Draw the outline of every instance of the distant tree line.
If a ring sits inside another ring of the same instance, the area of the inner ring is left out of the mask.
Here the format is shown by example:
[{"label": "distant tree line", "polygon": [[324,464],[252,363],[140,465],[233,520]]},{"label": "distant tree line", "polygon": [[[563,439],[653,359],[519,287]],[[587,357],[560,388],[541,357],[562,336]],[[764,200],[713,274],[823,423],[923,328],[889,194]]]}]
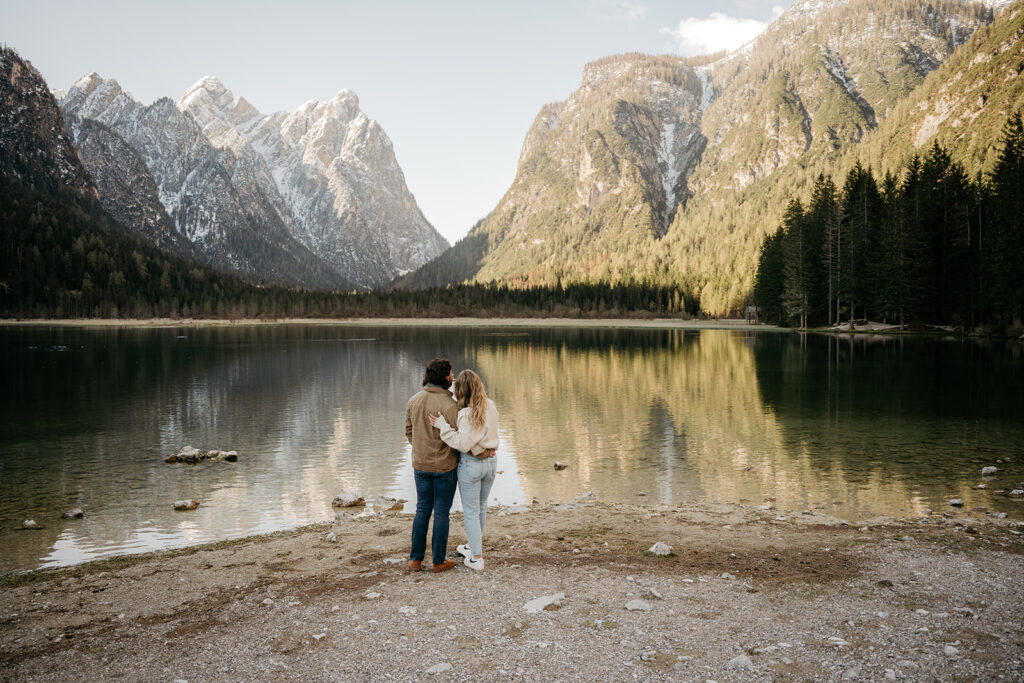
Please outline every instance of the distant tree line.
[{"label": "distant tree line", "polygon": [[971,179],[937,142],[922,158],[914,156],[899,174],[888,173],[879,181],[859,163],[852,168],[840,189],[829,176],[819,175],[806,207],[799,199],[790,200],[779,229],[765,239],[761,247],[753,293],[763,321],[803,327],[829,325],[863,318],[903,325],[940,324],[971,330],[984,325],[995,331],[1017,330],[1024,315],[1024,126],[1019,112],[1004,124],[1001,152],[991,173]]},{"label": "distant tree line", "polygon": [[0,318],[105,318],[202,317],[206,318],[527,316],[532,317],[622,317],[686,316],[686,302],[680,289],[643,282],[613,286],[594,284],[569,284],[522,289],[490,284],[461,285],[410,291],[339,292],[259,285],[230,274],[180,258],[146,244],[113,221],[95,202],[81,197],[38,191],[9,175],[0,177]]}]

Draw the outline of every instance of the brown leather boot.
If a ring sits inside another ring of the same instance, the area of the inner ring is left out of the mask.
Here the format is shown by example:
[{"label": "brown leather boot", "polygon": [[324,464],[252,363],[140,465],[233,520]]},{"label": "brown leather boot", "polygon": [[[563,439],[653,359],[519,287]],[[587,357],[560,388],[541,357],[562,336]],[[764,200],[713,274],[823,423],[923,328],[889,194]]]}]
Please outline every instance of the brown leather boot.
[{"label": "brown leather boot", "polygon": [[452,569],[455,565],[455,562],[451,560],[447,560],[440,564],[433,564],[433,572],[438,573]]},{"label": "brown leather boot", "polygon": [[407,563],[408,569],[415,572],[421,570],[422,566],[422,561],[418,561],[408,560]]}]

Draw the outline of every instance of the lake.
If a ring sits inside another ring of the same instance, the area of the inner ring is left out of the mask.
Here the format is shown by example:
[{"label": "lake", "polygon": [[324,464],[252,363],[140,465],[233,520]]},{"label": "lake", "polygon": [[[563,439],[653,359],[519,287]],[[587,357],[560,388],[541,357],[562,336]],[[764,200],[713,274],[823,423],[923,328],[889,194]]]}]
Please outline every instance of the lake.
[{"label": "lake", "polygon": [[[165,328],[0,327],[4,389],[0,397],[0,571],[70,564],[116,555],[238,537],[333,519],[331,498],[352,488],[368,498],[383,494],[415,501],[403,416],[407,399],[419,389],[425,364],[436,356],[449,357],[457,370],[472,368],[481,375],[502,416],[495,503],[564,502],[592,490],[600,500],[647,504],[706,502],[772,504],[783,510],[817,510],[849,520],[881,516],[913,517],[947,511],[949,498],[964,499],[963,515],[979,508],[1024,519],[1024,503],[1004,495],[1024,478],[1024,345],[1013,341],[814,335],[756,329],[630,329],[601,327],[481,326],[464,327],[312,325],[253,325]],[[239,462],[167,465],[163,458],[187,445],[239,451]],[[175,513],[171,503],[188,497],[202,501],[199,510]],[[76,506],[86,510],[85,519],[62,520],[61,513]],[[44,527],[36,532],[18,529],[30,517]],[[986,464],[1000,468],[995,478],[979,476]],[[569,469],[555,472],[553,462],[564,461]]]}]

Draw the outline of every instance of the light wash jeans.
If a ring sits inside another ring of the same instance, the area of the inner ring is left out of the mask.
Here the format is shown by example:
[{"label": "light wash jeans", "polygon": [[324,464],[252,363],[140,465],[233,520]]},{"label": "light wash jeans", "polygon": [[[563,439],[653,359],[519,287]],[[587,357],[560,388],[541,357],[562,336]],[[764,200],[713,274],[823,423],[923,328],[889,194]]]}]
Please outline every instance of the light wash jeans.
[{"label": "light wash jeans", "polygon": [[481,459],[462,452],[459,457],[458,474],[459,490],[463,508],[465,525],[471,551],[474,556],[482,554],[482,536],[485,525],[487,502],[488,496],[496,476],[496,457]]}]

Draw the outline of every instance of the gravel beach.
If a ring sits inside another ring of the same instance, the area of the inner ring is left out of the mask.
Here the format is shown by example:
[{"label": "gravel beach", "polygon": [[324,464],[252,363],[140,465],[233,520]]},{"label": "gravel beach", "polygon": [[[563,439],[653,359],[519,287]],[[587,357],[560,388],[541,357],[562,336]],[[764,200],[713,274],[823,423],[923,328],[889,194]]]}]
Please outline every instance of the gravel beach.
[{"label": "gravel beach", "polygon": [[[0,579],[0,680],[60,680],[486,680],[1024,680],[1023,525],[974,510],[910,520],[879,519],[850,524],[818,514],[741,505],[640,506],[585,503],[490,509],[485,537],[486,569],[479,573],[459,565],[448,573],[409,572],[405,565],[411,516],[373,511],[289,532],[141,556],[129,556],[58,570],[9,575]],[[465,539],[460,515],[453,515],[450,552]],[[647,552],[659,540],[672,548],[666,557]]]}]

